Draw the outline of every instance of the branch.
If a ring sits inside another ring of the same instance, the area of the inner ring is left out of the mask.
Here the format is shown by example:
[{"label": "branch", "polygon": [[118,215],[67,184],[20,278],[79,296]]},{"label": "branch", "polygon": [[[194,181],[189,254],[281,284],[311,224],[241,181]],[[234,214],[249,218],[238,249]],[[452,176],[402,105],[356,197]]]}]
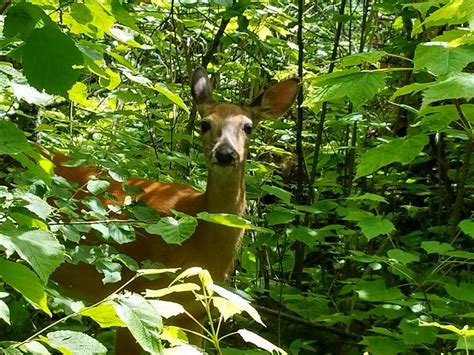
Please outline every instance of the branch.
[{"label": "branch", "polygon": [[266,307],[255,305],[254,307],[261,313],[273,316],[282,318],[291,322],[297,323],[306,326],[319,330],[337,335],[343,337],[341,338],[360,339],[362,335],[354,334],[356,333],[345,332],[333,327],[328,327],[297,316],[296,316]]},{"label": "branch", "polygon": [[12,0],[4,0],[4,1],[0,6],[0,14],[3,14],[9,5],[11,4]]}]

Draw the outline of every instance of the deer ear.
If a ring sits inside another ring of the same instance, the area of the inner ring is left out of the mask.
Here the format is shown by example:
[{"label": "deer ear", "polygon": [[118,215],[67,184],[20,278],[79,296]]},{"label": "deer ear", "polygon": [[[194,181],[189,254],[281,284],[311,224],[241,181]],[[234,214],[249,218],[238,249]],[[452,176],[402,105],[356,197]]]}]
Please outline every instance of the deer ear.
[{"label": "deer ear", "polygon": [[297,95],[300,81],[299,78],[292,78],[273,85],[253,101],[250,105],[250,107],[254,115],[257,120],[266,119],[274,119],[283,115],[292,105]]},{"label": "deer ear", "polygon": [[191,90],[193,98],[196,104],[199,105],[215,102],[212,96],[212,86],[209,79],[208,75],[204,68],[198,66],[194,71],[191,82]]}]

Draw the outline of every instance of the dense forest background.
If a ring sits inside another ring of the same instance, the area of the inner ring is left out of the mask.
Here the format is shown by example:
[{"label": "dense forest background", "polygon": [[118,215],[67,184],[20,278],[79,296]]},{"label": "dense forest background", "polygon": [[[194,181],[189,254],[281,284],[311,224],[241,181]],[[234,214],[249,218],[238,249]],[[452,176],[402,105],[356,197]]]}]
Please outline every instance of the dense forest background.
[{"label": "dense forest background", "polygon": [[[123,268],[137,270],[136,261],[106,246],[94,247],[77,246],[82,234],[95,232],[107,240],[121,243],[133,240],[136,227],[163,232],[169,223],[149,222],[149,210],[135,210],[130,223],[115,222],[112,211],[94,196],[106,193],[107,179],[92,180],[85,187],[91,195],[83,199],[80,212],[68,181],[54,177],[53,165],[29,141],[71,157],[69,165],[95,164],[119,182],[135,175],[153,180],[186,183],[203,190],[206,172],[189,86],[191,72],[199,65],[207,69],[214,85],[216,98],[246,104],[272,83],[295,75],[303,78],[297,104],[281,120],[262,123],[254,133],[247,166],[248,230],[237,257],[235,273],[227,286],[239,295],[232,311],[219,307],[213,315],[243,313],[225,318],[215,343],[207,348],[230,354],[258,352],[254,346],[283,353],[386,354],[468,353],[474,350],[473,316],[474,290],[471,268],[474,259],[473,178],[474,73],[474,4],[472,0],[351,0],[285,1],[177,0],[126,1],[4,0],[0,5],[0,352],[7,354],[62,352],[67,353],[104,352],[113,347],[113,326],[128,326],[141,345],[150,351],[178,345],[182,334],[162,321],[152,302],[139,295],[112,307],[107,301],[86,309],[81,301],[67,298],[48,278],[64,260],[92,263],[108,283],[120,281]],[[186,224],[194,217],[175,215],[166,235],[174,242],[187,239]],[[261,335],[267,342],[243,332],[233,337],[221,337],[244,328]],[[259,317],[243,299],[250,300],[267,327],[258,324]],[[218,222],[229,225],[245,222],[229,217]]]}]

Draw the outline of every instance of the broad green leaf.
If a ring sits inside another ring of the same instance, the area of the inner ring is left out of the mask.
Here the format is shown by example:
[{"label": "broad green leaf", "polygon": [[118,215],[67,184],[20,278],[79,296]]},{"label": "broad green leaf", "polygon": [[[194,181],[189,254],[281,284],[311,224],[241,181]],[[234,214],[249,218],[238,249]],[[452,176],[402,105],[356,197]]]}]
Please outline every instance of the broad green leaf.
[{"label": "broad green leaf", "polygon": [[135,240],[135,231],[133,227],[131,225],[122,223],[109,223],[108,225],[108,229],[110,237],[111,238],[115,241],[120,244],[123,244],[131,242]]},{"label": "broad green leaf", "polygon": [[469,220],[465,219],[466,220],[462,220],[459,224],[459,227],[463,233],[464,233],[472,238],[474,238],[474,221]]},{"label": "broad green leaf", "polygon": [[32,150],[31,146],[28,142],[23,132],[13,123],[6,120],[0,120],[0,155],[4,154],[8,154],[12,155],[17,154],[23,152],[28,152]]},{"label": "broad green leaf", "polygon": [[65,12],[63,16],[63,21],[65,25],[69,27],[72,32],[79,35],[86,35],[93,38],[102,39],[105,33],[114,25],[115,19],[100,3],[88,2],[84,3],[74,3],[70,4],[70,11]]},{"label": "broad green leaf", "polygon": [[47,337],[41,337],[40,339],[48,344],[48,345],[66,355],[83,354],[107,354],[107,348],[97,340],[86,334],[80,332],[67,330],[61,330],[59,331],[51,332],[47,334]]},{"label": "broad green leaf", "polygon": [[156,310],[163,318],[167,319],[178,315],[183,314],[187,311],[185,309],[181,304],[177,303],[168,301],[157,300],[151,299],[147,301],[156,309]]},{"label": "broad green leaf", "polygon": [[242,338],[245,341],[253,344],[260,348],[272,353],[276,352],[277,353],[286,355],[287,354],[284,350],[280,348],[258,335],[248,330],[244,329],[239,329],[237,332]]},{"label": "broad green leaf", "polygon": [[52,211],[52,207],[43,199],[33,194],[29,193],[25,193],[20,198],[27,203],[22,206],[35,214],[39,217],[44,220],[49,216]]},{"label": "broad green leaf", "polygon": [[474,61],[474,46],[468,46],[450,47],[446,42],[428,42],[417,46],[415,53],[414,64],[414,71],[418,71],[426,69],[437,76],[441,76],[454,73],[459,72],[470,63]]},{"label": "broad green leaf", "polygon": [[362,72],[349,70],[318,76],[312,83],[313,91],[310,95],[310,100],[318,102],[340,100],[346,96],[356,107],[372,99],[378,91],[384,87],[385,74],[381,72]]},{"label": "broad green leaf", "polygon": [[435,132],[443,130],[447,128],[454,121],[459,120],[459,115],[457,110],[454,105],[448,104],[449,105],[435,106],[427,106],[422,110],[419,113],[420,122],[417,124],[429,132]]},{"label": "broad green leaf", "polygon": [[319,231],[304,226],[300,226],[294,227],[293,226],[287,229],[287,234],[291,239],[296,241],[300,241],[307,245],[308,247],[313,248],[318,241],[323,241],[325,237],[317,232]]},{"label": "broad green leaf", "polygon": [[53,271],[64,261],[65,253],[65,249],[63,245],[59,243],[57,239],[48,231],[42,230],[35,230],[21,233],[11,238],[11,240],[17,252],[23,260],[27,261],[46,284],[46,282]]},{"label": "broad green leaf", "polygon": [[86,196],[83,200],[82,198],[82,204],[90,210],[95,213],[101,217],[105,217],[105,216],[107,212],[104,206],[100,200],[98,198],[90,196]]},{"label": "broad green leaf", "polygon": [[[474,16],[474,6],[472,6],[472,0],[451,0],[444,6],[432,13],[422,24],[427,28],[434,26],[451,24],[451,25],[464,23],[471,21]],[[421,24],[417,24],[413,29],[414,34],[420,33],[422,30]]]},{"label": "broad green leaf", "polygon": [[0,258],[0,277],[10,286],[16,290],[35,307],[40,309],[49,315],[52,316],[52,315],[47,305],[47,298],[44,287],[36,275],[29,269],[25,266],[19,263],[10,261]]},{"label": "broad green leaf", "polygon": [[269,226],[271,226],[281,224],[287,224],[293,221],[295,218],[297,214],[295,213],[283,211],[275,211],[267,213],[265,217],[267,221]]},{"label": "broad green leaf", "polygon": [[108,181],[102,180],[89,180],[86,187],[88,191],[92,193],[93,195],[97,195],[102,193],[108,190],[110,184]]},{"label": "broad green leaf", "polygon": [[388,203],[386,199],[383,197],[382,196],[370,193],[364,193],[364,194],[357,196],[353,196],[348,198],[348,199],[353,200],[362,200],[378,202],[384,203]]},{"label": "broad green leaf", "polygon": [[369,216],[367,217],[363,217],[358,220],[358,226],[361,228],[362,232],[366,237],[369,241],[370,240],[380,235],[388,235],[395,230],[395,227],[391,221],[380,216]]},{"label": "broad green leaf", "polygon": [[262,191],[266,192],[277,197],[284,202],[289,204],[291,200],[292,195],[291,192],[289,192],[285,190],[275,186],[267,185],[265,185],[261,187]]},{"label": "broad green leaf", "polygon": [[8,324],[10,325],[10,311],[6,303],[0,299],[0,320],[2,320]]},{"label": "broad green leaf", "polygon": [[384,336],[364,336],[362,341],[359,342],[359,344],[367,345],[365,349],[368,353],[373,354],[396,355],[406,350],[407,346],[401,342],[394,339],[390,337]]},{"label": "broad green leaf", "polygon": [[388,143],[382,144],[363,153],[360,158],[360,162],[357,167],[357,171],[356,178],[368,175],[387,165],[395,162],[399,162],[403,164],[407,164],[417,157],[424,147],[428,142],[428,136],[423,134],[394,139]]},{"label": "broad green leaf", "polygon": [[83,57],[81,53],[77,48],[71,38],[63,33],[58,28],[51,26],[47,26],[40,29],[34,29],[31,33],[23,48],[23,71],[30,84],[40,91],[44,90],[48,93],[61,95],[67,98],[67,92],[74,84],[77,81],[80,71],[74,67],[79,66],[83,64]]},{"label": "broad green leaf", "polygon": [[171,217],[164,217],[157,224],[148,225],[145,229],[148,233],[160,235],[165,242],[169,244],[180,244],[191,237],[195,230],[197,226],[196,218],[189,216],[178,219]]},{"label": "broad green leaf", "polygon": [[145,297],[150,298],[160,298],[172,293],[178,292],[182,292],[199,291],[201,288],[197,285],[193,283],[183,283],[181,284],[174,285],[166,288],[155,290],[153,290],[147,289],[145,293]]},{"label": "broad green leaf", "polygon": [[86,308],[80,311],[79,314],[85,316],[89,317],[99,324],[101,328],[114,327],[121,327],[125,325],[124,323],[117,315],[113,304],[109,302],[106,302],[92,308]]},{"label": "broad green leaf", "polygon": [[402,250],[400,249],[392,249],[386,252],[389,258],[394,259],[402,263],[403,264],[408,264],[412,262],[419,261],[419,256]]},{"label": "broad green leaf", "polygon": [[91,109],[95,109],[98,105],[98,103],[94,102],[93,99],[88,99],[87,97],[88,89],[86,85],[81,82],[76,82],[68,91],[68,98],[77,104],[84,107]]},{"label": "broad green leaf", "polygon": [[380,59],[387,55],[387,52],[383,51],[373,51],[369,52],[366,52],[353,54],[342,58],[340,65],[343,67],[356,66],[365,63],[375,64],[380,61]]},{"label": "broad green leaf", "polygon": [[382,302],[400,300],[404,298],[403,294],[401,292],[398,288],[394,287],[387,288],[383,280],[369,281],[358,279],[356,285],[352,286],[353,290],[357,293],[360,299],[365,301],[372,302]]},{"label": "broad green leaf", "polygon": [[474,74],[470,73],[458,73],[448,77],[447,79],[437,82],[426,89],[423,93],[423,101],[422,108],[434,102],[453,99],[462,99],[469,100],[474,97]]},{"label": "broad green leaf", "polygon": [[246,300],[240,296],[227,290],[222,287],[215,284],[212,284],[210,287],[213,291],[221,297],[213,297],[214,304],[219,310],[224,321],[231,317],[235,314],[244,311],[248,314],[257,322],[264,326],[265,326],[260,316],[253,306],[251,306],[250,302]]},{"label": "broad green leaf", "polygon": [[421,91],[422,91],[431,86],[435,83],[431,82],[429,83],[413,83],[402,87],[396,90],[394,94],[390,97],[390,100],[393,101],[400,96],[403,96],[409,94],[413,95]]},{"label": "broad green leaf", "polygon": [[189,112],[189,111],[186,105],[178,95],[172,92],[162,84],[156,84],[152,86],[152,88],[163,95],[171,102],[181,108],[187,112]]},{"label": "broad green leaf", "polygon": [[415,9],[421,13],[423,17],[426,17],[427,12],[433,7],[439,8],[438,7],[444,2],[440,0],[428,0],[430,1],[425,1],[418,3],[412,3],[404,4],[403,6],[404,8],[409,7]]},{"label": "broad green leaf", "polygon": [[453,284],[449,283],[445,284],[444,286],[448,294],[452,297],[458,300],[467,302],[474,303],[474,284],[463,282],[461,282],[459,286],[459,287]]},{"label": "broad green leaf", "polygon": [[[181,328],[174,326],[164,326],[161,334],[160,335],[161,339],[169,342],[172,347],[179,345],[184,345],[183,342],[189,342],[186,334]],[[183,350],[183,355],[188,354],[193,354],[193,349],[190,345],[190,349]],[[165,349],[163,354],[166,355],[169,349]],[[168,353],[175,354],[172,350]],[[200,353],[195,350],[197,354],[202,354]],[[151,302],[156,302],[155,300]],[[170,348],[173,349],[175,348]],[[176,354],[177,355],[180,353]]]},{"label": "broad green leaf", "polygon": [[426,252],[430,254],[433,253],[443,254],[449,251],[455,250],[454,249],[454,247],[447,243],[442,243],[438,241],[423,241],[421,244],[421,248],[423,248]]},{"label": "broad green leaf", "polygon": [[272,232],[268,230],[268,229],[252,225],[251,222],[237,215],[230,214],[224,213],[215,213],[201,212],[196,215],[196,218],[205,221],[226,226],[248,230],[254,230],[262,232],[268,232],[266,233]]},{"label": "broad green leaf", "polygon": [[13,37],[18,34],[22,40],[26,41],[31,32],[40,20],[45,25],[53,25],[53,23],[40,7],[34,5],[26,2],[20,2],[22,3],[13,4],[8,8],[7,17],[6,15],[3,31],[4,37]]},{"label": "broad green leaf", "polygon": [[155,354],[162,352],[162,346],[159,337],[162,327],[162,321],[161,317],[153,306],[144,298],[137,294],[131,293],[127,293],[119,296],[114,302],[114,307],[116,312],[119,317],[126,325],[136,340],[145,351]]},{"label": "broad green leaf", "polygon": [[419,345],[424,344],[429,345],[433,344],[436,339],[437,333],[438,333],[437,329],[429,328],[424,328],[419,326],[419,320],[415,318],[416,319],[409,319],[405,318],[399,323],[399,327],[403,333],[401,335],[403,339],[405,344],[410,345]]}]

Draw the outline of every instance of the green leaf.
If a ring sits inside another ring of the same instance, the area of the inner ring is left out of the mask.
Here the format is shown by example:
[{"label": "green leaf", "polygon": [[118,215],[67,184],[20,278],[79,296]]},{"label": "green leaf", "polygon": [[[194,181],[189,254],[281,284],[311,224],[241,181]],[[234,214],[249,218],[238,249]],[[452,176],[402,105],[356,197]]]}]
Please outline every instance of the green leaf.
[{"label": "green leaf", "polygon": [[178,219],[172,217],[168,217],[162,218],[157,224],[148,225],[145,229],[148,233],[160,235],[165,242],[169,244],[180,244],[191,237],[195,230],[197,226],[197,222],[196,218],[189,216]]},{"label": "green leaf", "polygon": [[110,182],[103,180],[89,180],[86,187],[88,191],[95,195],[97,195],[107,191],[110,186]]},{"label": "green leaf", "polygon": [[209,222],[226,226],[248,230],[254,230],[267,233],[272,232],[265,228],[260,227],[252,225],[251,222],[237,215],[230,214],[224,213],[213,213],[213,214],[206,212],[201,212],[196,215],[197,219]]},{"label": "green leaf", "polygon": [[265,339],[258,335],[252,332],[245,329],[239,329],[237,332],[242,338],[245,342],[251,343],[262,349],[266,350],[270,353],[274,353],[275,352],[281,354],[288,354],[284,350],[271,343]]},{"label": "green leaf", "polygon": [[52,211],[52,207],[43,199],[33,194],[29,193],[26,193],[21,196],[21,199],[28,203],[22,206],[35,214],[39,217],[44,220],[49,216]]},{"label": "green leaf", "polygon": [[171,102],[181,108],[187,112],[189,112],[189,111],[186,105],[178,95],[172,92],[162,84],[156,84],[152,86],[152,88],[163,95]]},{"label": "green leaf", "polygon": [[387,252],[387,256],[388,254],[389,258],[394,259],[405,265],[410,263],[412,262],[419,261],[419,256],[408,252],[406,252],[400,249],[392,249],[388,251]]},{"label": "green leaf", "polygon": [[22,259],[28,262],[44,282],[46,282],[53,271],[64,261],[65,249],[63,245],[59,243],[57,239],[48,231],[42,230],[34,230],[19,234],[11,239],[15,249]]},{"label": "green leaf", "polygon": [[79,332],[67,330],[61,330],[59,331],[51,332],[47,334],[47,338],[41,336],[41,339],[48,344],[48,345],[66,355],[81,354],[107,354],[107,348],[98,341],[86,334]]},{"label": "green leaf", "polygon": [[131,225],[122,223],[108,223],[108,233],[110,237],[116,242],[120,244],[123,244],[131,242],[135,240],[135,230]]},{"label": "green leaf", "polygon": [[383,197],[375,194],[369,193],[364,193],[364,194],[357,196],[353,196],[348,198],[348,199],[353,200],[360,200],[371,201],[375,202],[388,203],[386,199]]},{"label": "green leaf", "polygon": [[308,247],[313,248],[318,241],[323,241],[325,237],[317,232],[319,231],[303,226],[298,226],[296,227],[292,226],[286,230],[289,237],[293,240],[300,241],[307,245]]},{"label": "green leaf", "polygon": [[407,346],[401,342],[389,337],[381,336],[364,336],[362,341],[358,343],[368,346],[365,349],[368,353],[373,354],[396,355],[407,350]]},{"label": "green leaf", "polygon": [[260,316],[253,306],[251,306],[250,302],[246,300],[240,296],[227,290],[222,287],[215,284],[211,284],[209,288],[222,297],[213,297],[214,304],[218,309],[225,321],[236,313],[240,314],[243,310],[252,317],[252,319],[264,326],[265,326]]},{"label": "green leaf", "polygon": [[419,345],[423,344],[430,345],[434,343],[436,339],[437,332],[436,328],[422,327],[419,326],[419,320],[415,318],[416,319],[409,319],[405,318],[400,322],[399,327],[402,331],[401,335],[403,339],[405,344],[410,345]]},{"label": "green leaf", "polygon": [[0,319],[10,325],[10,311],[7,305],[4,301],[0,300]]},{"label": "green leaf", "polygon": [[13,123],[6,120],[0,120],[0,155],[4,154],[8,154],[13,155],[18,153],[31,151],[32,149],[31,145],[28,142],[23,132]]},{"label": "green leaf", "polygon": [[366,217],[363,217],[358,220],[358,225],[361,229],[363,234],[365,235],[368,240],[383,234],[388,235],[395,230],[395,227],[391,221],[387,219],[385,219],[381,216],[370,216]]},{"label": "green leaf", "polygon": [[67,93],[77,80],[80,72],[75,66],[79,66],[83,64],[83,57],[81,53],[77,48],[71,38],[63,33],[55,27],[51,26],[47,26],[40,29],[34,29],[31,33],[23,48],[23,71],[30,84],[40,91],[44,90],[48,93],[61,95],[67,98]]},{"label": "green leaf", "polygon": [[357,171],[356,178],[368,175],[374,172],[382,167],[395,162],[399,162],[403,164],[409,164],[420,153],[428,142],[428,136],[421,133],[420,135],[410,136],[394,139],[388,143],[382,144],[365,152],[360,158],[360,162],[357,167]]},{"label": "green leaf", "polygon": [[42,22],[46,25],[52,25],[53,23],[40,7],[26,2],[22,2],[17,4],[12,4],[8,10],[3,30],[4,37],[13,37],[18,34],[21,39],[25,41],[40,20]]},{"label": "green leaf", "polygon": [[82,204],[90,210],[95,213],[101,217],[105,217],[105,216],[107,212],[104,206],[100,200],[98,198],[90,196],[86,196],[83,200],[82,198]]},{"label": "green leaf", "polygon": [[104,33],[108,32],[113,25],[114,25],[115,19],[100,3],[88,2],[90,3],[74,3],[70,4],[70,11],[63,13],[63,21],[65,25],[69,27],[72,32],[79,35],[86,35],[93,38],[101,39],[104,37]]},{"label": "green leaf", "polygon": [[469,100],[474,97],[474,74],[470,73],[458,73],[448,77],[447,79],[437,82],[426,89],[423,93],[423,101],[422,108],[434,102],[452,99],[462,99]]},{"label": "green leaf", "polygon": [[374,281],[358,280],[356,285],[352,286],[353,289],[358,295],[361,300],[371,302],[382,302],[400,300],[404,298],[403,295],[399,289],[395,287],[387,288],[384,281],[379,279]]},{"label": "green leaf", "polygon": [[444,286],[448,294],[452,297],[458,300],[462,301],[466,301],[472,303],[474,303],[474,284],[467,283],[465,282],[461,282],[459,286],[459,287],[453,284],[449,283],[445,284]]},{"label": "green leaf", "polygon": [[385,73],[379,72],[362,72],[351,70],[344,71],[318,76],[312,83],[313,91],[310,96],[311,100],[318,102],[340,100],[346,96],[356,107],[372,99],[378,91],[384,87]]},{"label": "green leaf", "polygon": [[16,290],[28,301],[35,307],[40,309],[49,315],[52,316],[52,315],[47,305],[47,297],[43,286],[36,275],[29,269],[25,266],[19,263],[10,261],[0,258],[0,277],[10,286]]},{"label": "green leaf", "polygon": [[288,204],[290,203],[292,195],[291,192],[290,192],[275,186],[265,185],[261,187],[262,191],[266,192],[277,197],[284,202]]},{"label": "green leaf", "polygon": [[387,55],[387,52],[383,51],[373,51],[369,52],[366,52],[353,54],[342,58],[340,65],[342,67],[357,66],[366,63],[375,64],[380,61],[380,59]]},{"label": "green leaf", "polygon": [[435,106],[426,106],[419,112],[419,116],[420,120],[419,125],[429,132],[435,132],[440,131],[445,129],[454,121],[459,120],[459,115],[455,105],[447,104],[449,105]]},{"label": "green leaf", "polygon": [[418,71],[426,69],[437,76],[441,76],[458,72],[460,72],[470,63],[474,61],[474,46],[465,46],[451,47],[445,42],[431,42],[418,45],[415,52],[414,65],[414,71]]},{"label": "green leaf", "polygon": [[464,233],[472,238],[474,238],[474,221],[469,220],[465,219],[466,220],[462,220],[459,224],[459,227],[463,233]]},{"label": "green leaf", "polygon": [[131,293],[127,293],[119,296],[114,302],[114,307],[117,314],[131,332],[133,336],[145,351],[156,354],[161,353],[162,347],[159,337],[162,327],[162,319],[153,306],[149,303],[140,295]]},{"label": "green leaf", "polygon": [[89,317],[99,324],[101,328],[116,327],[116,326],[121,327],[126,324],[117,316],[113,303],[107,302],[94,307],[84,309],[79,312],[81,315]]},{"label": "green leaf", "polygon": [[[474,8],[471,0],[450,0],[447,4],[431,14],[422,24],[427,28],[434,26],[452,24],[459,24],[471,21],[474,16]],[[419,33],[423,30],[421,24],[418,24],[414,27],[413,32],[414,34]]]},{"label": "green leaf", "polygon": [[285,211],[275,211],[267,213],[265,217],[267,221],[269,226],[271,226],[281,224],[287,224],[291,222],[295,219],[296,215],[296,213],[289,212]]},{"label": "green leaf", "polygon": [[454,249],[454,247],[447,243],[443,243],[436,241],[423,241],[421,244],[421,248],[422,248],[429,254],[434,253],[443,254],[449,251],[455,250]]}]

